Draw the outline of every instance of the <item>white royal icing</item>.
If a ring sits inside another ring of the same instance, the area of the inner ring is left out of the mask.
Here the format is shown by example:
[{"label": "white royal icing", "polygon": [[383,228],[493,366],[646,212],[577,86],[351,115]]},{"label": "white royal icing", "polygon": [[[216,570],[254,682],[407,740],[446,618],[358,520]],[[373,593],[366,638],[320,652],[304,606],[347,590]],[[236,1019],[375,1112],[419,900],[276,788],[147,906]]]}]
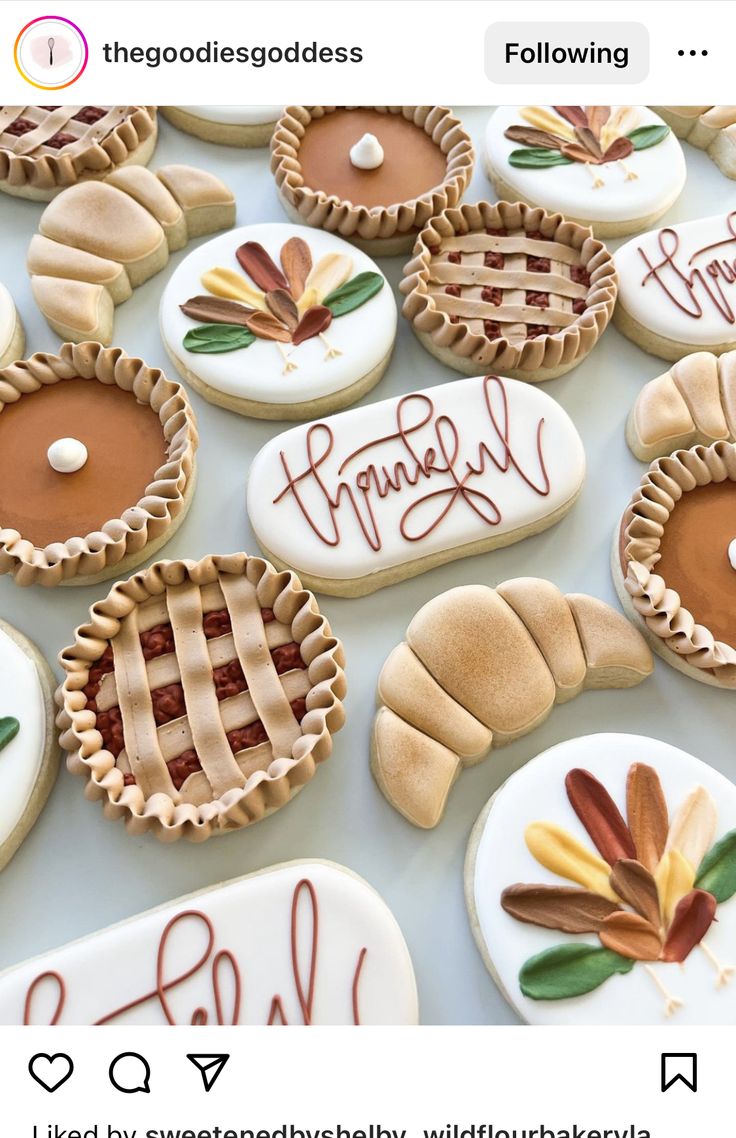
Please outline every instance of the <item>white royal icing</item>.
[{"label": "white royal icing", "polygon": [[7,840],[25,813],[43,763],[46,739],[46,711],[43,691],[34,661],[0,627],[0,718],[12,716],[19,720],[20,727],[17,735],[0,752],[0,847]]},{"label": "white royal icing", "polygon": [[249,240],[261,243],[278,266],[280,248],[292,237],[302,237],[309,246],[315,263],[326,254],[337,253],[351,257],[354,277],[363,272],[380,272],[378,266],[366,255],[339,238],[317,229],[275,223],[250,226],[234,230],[202,245],[187,256],[174,273],[162,297],[160,313],[162,336],[175,356],[210,387],[228,396],[273,404],[292,404],[334,394],[358,381],[380,364],[391,350],[396,335],[397,311],[392,289],[387,281],[379,292],[359,308],[333,321],[325,335],[341,354],[326,359],[328,349],[318,336],[297,345],[282,345],[287,359],[296,364],[295,370],[285,373],[285,358],[276,342],[257,340],[244,350],[212,355],[188,352],[183,346],[184,336],[199,323],[183,314],[178,307],[192,297],[207,293],[201,282],[202,275],[215,267],[229,268],[242,273],[235,256],[237,248]]},{"label": "white royal icing", "polygon": [[87,463],[88,453],[86,446],[79,439],[68,437],[58,439],[49,446],[47,456],[50,466],[59,473],[73,473],[79,470]]},{"label": "white royal icing", "polygon": [[[655,739],[623,734],[600,734],[573,739],[555,746],[519,769],[498,792],[480,837],[475,864],[473,893],[480,931],[499,980],[520,1016],[529,1023],[590,1025],[621,1024],[679,1025],[732,1024],[736,1015],[736,980],[718,990],[716,986],[717,972],[703,950],[696,947],[682,965],[657,962],[650,966],[660,983],[683,1003],[670,1019],[665,1016],[663,995],[640,960],[628,974],[615,975],[594,991],[579,997],[550,1001],[531,1000],[521,993],[518,980],[520,968],[529,958],[561,943],[601,944],[596,934],[572,935],[519,922],[500,907],[502,889],[516,883],[572,885],[541,866],[527,849],[523,835],[530,822],[549,821],[562,826],[592,852],[596,850],[566,797],[565,777],[572,768],[585,768],[603,783],[625,818],[626,814],[626,778],[630,765],[639,761],[655,768],[660,778],[671,820],[691,790],[700,785],[710,793],[718,810],[716,841],[736,827],[736,787],[714,769],[689,754]],[[736,902],[735,898],[718,906],[715,921],[703,939],[708,949],[722,964],[736,965]]]},{"label": "white royal icing", "polygon": [[619,275],[619,301],[640,324],[663,338],[704,347],[736,343],[736,210],[654,230],[629,240],[615,253],[615,262]]},{"label": "white royal icing", "polygon": [[[686,180],[686,163],[680,143],[672,132],[660,143],[648,149],[636,151],[625,159],[625,168],[637,178],[628,178],[625,170],[617,163],[609,163],[599,167],[587,167],[582,163],[530,169],[514,167],[508,161],[510,153],[523,145],[505,138],[504,133],[511,125],[525,125],[518,106],[501,106],[493,114],[487,125],[485,139],[486,156],[492,170],[524,200],[572,218],[590,221],[626,222],[661,214],[680,195]],[[662,124],[663,120],[646,106],[636,106],[640,126]],[[603,180],[604,184],[595,188],[589,169]]]},{"label": "white royal icing", "polygon": [[[359,577],[534,524],[570,501],[582,485],[585,469],[584,447],[572,422],[560,405],[537,387],[518,381],[476,378],[455,381],[335,415],[327,421],[295,427],[269,441],[252,461],[248,489],[248,513],[260,544],[297,570],[335,580]],[[509,444],[519,468],[541,489],[547,488],[538,453],[538,430],[550,492],[543,495],[531,488],[513,465],[503,473],[496,464],[505,464],[503,393],[508,398]],[[398,480],[401,488],[383,493],[389,478]],[[300,501],[325,540],[307,523]],[[339,504],[331,510],[328,500],[339,496]],[[419,540],[411,540],[427,528],[432,531]],[[502,515],[494,523],[493,502]],[[286,466],[296,481],[291,491]],[[453,456],[450,472],[443,453]],[[475,475],[468,464],[485,470]],[[309,450],[315,470],[309,470]],[[363,452],[344,464],[361,447]]]},{"label": "white royal icing", "polygon": [[731,567],[736,571],[736,538],[730,542],[728,549],[728,556]]},{"label": "white royal icing", "polygon": [[9,348],[15,333],[16,323],[16,310],[13,300],[5,286],[0,283],[0,359],[4,356]]},{"label": "white royal icing", "polygon": [[380,167],[384,160],[384,151],[378,139],[372,133],[365,133],[352,147],[350,151],[350,161],[357,169],[372,170]]},{"label": "white royal icing", "polygon": [[219,124],[253,126],[275,122],[281,117],[284,109],[282,105],[202,105],[200,106],[180,106],[178,109],[194,117],[207,121]]},{"label": "white royal icing", "polygon": [[[318,933],[312,1024],[353,1024],[353,985],[361,1024],[415,1024],[418,1016],[416,987],[410,956],[397,922],[381,897],[363,880],[334,863],[294,861],[186,897],[5,971],[0,978],[0,1024],[19,1024],[28,992],[39,975],[52,972],[63,979],[66,996],[59,1023],[73,1025],[90,1025],[148,994],[151,998],[112,1020],[117,1025],[165,1025],[168,1020],[156,992],[157,954],[162,953],[162,972],[169,987],[164,999],[176,1024],[189,1024],[196,1009],[205,1009],[210,1024],[217,1024],[212,966],[217,953],[231,953],[240,976],[242,992],[238,1024],[267,1024],[274,997],[279,996],[288,1024],[304,1023],[292,962],[291,919],[293,895],[302,880],[311,881],[318,904]],[[308,992],[312,941],[312,911],[306,889],[299,892],[297,953],[302,989]],[[59,1002],[59,981],[47,976],[32,993],[30,1022],[49,1025]],[[222,1021],[230,1026],[234,1020],[235,973],[227,959],[219,967]],[[181,920],[161,944],[170,919],[186,911],[207,915],[215,935],[207,952],[208,928],[199,917]],[[192,977],[171,987],[171,982],[200,962]],[[356,973],[363,949],[364,955],[357,983]]]}]

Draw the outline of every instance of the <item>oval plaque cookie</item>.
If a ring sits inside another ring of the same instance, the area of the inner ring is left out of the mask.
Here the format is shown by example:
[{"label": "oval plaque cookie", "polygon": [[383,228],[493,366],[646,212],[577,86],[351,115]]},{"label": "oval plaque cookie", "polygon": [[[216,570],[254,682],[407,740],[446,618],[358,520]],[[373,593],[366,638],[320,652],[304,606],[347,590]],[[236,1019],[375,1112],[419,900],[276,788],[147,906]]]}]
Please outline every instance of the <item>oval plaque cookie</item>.
[{"label": "oval plaque cookie", "polygon": [[[10,969],[0,976],[0,1020],[1,1024],[203,1026],[416,1024],[417,994],[410,954],[397,922],[380,896],[360,877],[332,862],[308,860],[281,864],[184,897]],[[110,960],[125,960],[125,968],[110,970]]]},{"label": "oval plaque cookie", "polygon": [[546,529],[562,518],[574,503],[584,481],[585,459],[582,442],[569,416],[555,400],[524,382],[489,376],[471,378],[404,395],[286,431],[268,442],[252,462],[248,490],[248,511],[259,544],[279,567],[293,565],[310,588],[338,596],[361,596],[454,559],[508,545]]},{"label": "oval plaque cookie", "polygon": [[719,354],[736,348],[736,210],[655,230],[633,239],[618,250],[615,260],[619,278],[619,298],[613,321],[623,333],[645,350],[666,360],[679,360],[683,355],[701,349]]}]

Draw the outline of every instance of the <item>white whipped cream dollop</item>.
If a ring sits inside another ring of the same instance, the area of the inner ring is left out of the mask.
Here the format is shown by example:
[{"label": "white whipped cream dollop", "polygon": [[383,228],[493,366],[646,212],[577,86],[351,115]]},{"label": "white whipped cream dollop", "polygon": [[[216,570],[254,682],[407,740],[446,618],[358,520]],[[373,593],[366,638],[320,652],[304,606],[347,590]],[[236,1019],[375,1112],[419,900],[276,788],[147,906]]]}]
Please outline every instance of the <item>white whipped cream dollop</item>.
[{"label": "white whipped cream dollop", "polygon": [[371,170],[379,168],[384,162],[384,151],[376,136],[370,133],[365,133],[352,147],[350,151],[350,161],[357,169]]},{"label": "white whipped cream dollop", "polygon": [[730,542],[728,549],[728,557],[732,568],[736,571],[736,538]]},{"label": "white whipped cream dollop", "polygon": [[88,452],[86,447],[81,441],[71,437],[65,437],[57,440],[50,445],[47,452],[47,456],[50,466],[56,471],[62,473],[72,473],[78,471],[86,464],[88,457]]}]

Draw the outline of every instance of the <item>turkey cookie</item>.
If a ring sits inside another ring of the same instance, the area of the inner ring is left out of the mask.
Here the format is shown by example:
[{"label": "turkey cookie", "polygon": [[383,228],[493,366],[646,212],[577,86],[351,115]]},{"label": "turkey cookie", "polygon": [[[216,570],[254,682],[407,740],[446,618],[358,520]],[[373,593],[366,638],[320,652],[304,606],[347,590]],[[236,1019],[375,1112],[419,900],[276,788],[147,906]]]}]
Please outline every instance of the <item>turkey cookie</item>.
[{"label": "turkey cookie", "polygon": [[686,179],[685,160],[677,138],[657,114],[645,106],[500,106],[492,115],[485,133],[485,168],[498,196],[512,202],[518,200],[562,214],[569,220],[591,226],[599,239],[636,233],[654,224],[679,197]]},{"label": "turkey cookie", "polygon": [[616,276],[611,255],[588,229],[520,203],[466,204],[430,221],[417,239],[412,260],[406,265],[400,289],[407,296],[402,310],[420,341],[438,360],[468,375],[492,367],[515,378],[538,381],[560,376],[584,360],[611,319],[616,293]]},{"label": "turkey cookie", "polygon": [[14,304],[12,297],[5,287],[0,282],[0,369],[22,356],[25,346],[25,336],[23,326]]},{"label": "turkey cookie", "polygon": [[680,451],[653,462],[627,508],[615,538],[612,562],[614,581],[625,609],[638,621],[650,645],[667,663],[694,679],[720,687],[736,689],[736,443],[720,442]]},{"label": "turkey cookie", "polygon": [[182,249],[190,240],[232,226],[236,217],[233,193],[215,176],[192,167],[177,165],[164,167],[155,173],[138,166],[115,172],[102,181],[75,186],[62,193],[45,209],[28,250],[27,264],[35,300],[52,329],[64,339],[75,342],[95,340],[106,345],[112,342],[114,307],[131,297],[132,290],[166,267],[171,252]]},{"label": "turkey cookie", "polygon": [[649,232],[625,244],[616,252],[615,261],[619,277],[619,296],[613,320],[622,333],[645,350],[666,360],[678,360],[684,355],[701,349],[720,354],[736,348],[736,210]]},{"label": "turkey cookie", "polygon": [[648,462],[678,449],[702,445],[707,446],[718,440],[736,441],[736,352],[727,353],[719,357],[707,352],[697,352],[686,356],[665,373],[646,384],[638,396],[627,422],[626,434],[628,445],[637,458]]},{"label": "turkey cookie", "polygon": [[462,380],[355,409],[330,419],[293,428],[269,441],[251,462],[247,500],[249,517],[260,546],[280,568],[292,564],[309,588],[338,596],[360,596],[458,558],[510,544],[549,528],[569,512],[581,489],[586,471],[582,440],[562,407],[539,389],[517,381],[488,376]]},{"label": "turkey cookie", "polygon": [[179,129],[202,140],[219,144],[247,148],[268,146],[278,120],[283,112],[283,106],[252,105],[244,106],[168,106],[160,108],[162,116]]},{"label": "turkey cookie", "polygon": [[79,182],[103,178],[119,168],[133,164],[145,165],[151,158],[157,138],[156,108],[141,106],[107,106],[0,106],[0,191],[16,196],[47,201],[62,190]]},{"label": "turkey cookie", "polygon": [[312,596],[292,573],[278,573],[266,561],[242,553],[187,561],[161,562],[112,588],[108,596],[90,608],[90,621],[76,630],[75,643],[60,654],[67,676],[58,693],[62,747],[68,752],[68,769],[86,779],[86,797],[103,801],[105,813],[111,819],[123,818],[131,834],[151,831],[163,842],[185,837],[194,841],[246,826],[283,806],[313,775],[332,750],[332,734],[343,726],[344,653]]},{"label": "turkey cookie", "polygon": [[706,106],[664,106],[655,108],[679,137],[687,140],[690,144],[706,151],[723,173],[730,178],[736,178],[736,106],[722,105]]},{"label": "turkey cookie", "polygon": [[373,727],[372,770],[379,787],[391,805],[414,825],[430,829],[441,821],[451,787],[462,770],[481,761],[491,750],[528,733],[543,722],[556,704],[567,702],[586,689],[627,688],[638,684],[652,672],[652,657],[642,637],[629,622],[603,602],[582,594],[564,596],[552,583],[537,578],[518,578],[492,588],[480,585],[457,587],[431,600],[413,617],[404,641],[391,652],[378,679],[378,710]]},{"label": "turkey cookie", "polygon": [[623,734],[599,734],[570,740],[547,750],[514,774],[489,801],[472,833],[466,860],[466,899],[474,936],[488,970],[514,1010],[529,1024],[620,1025],[676,1025],[733,1024],[736,1007],[733,948],[736,935],[736,786],[695,757],[655,739]]},{"label": "turkey cookie", "polygon": [[[0,977],[0,1022],[6,1025],[100,1025],[139,1026],[214,1025],[334,1025],[417,1024],[418,1016],[416,984],[408,948],[394,916],[374,889],[350,870],[330,862],[311,860],[281,864],[184,897],[6,971]],[[110,960],[125,960],[125,967],[110,971]]]},{"label": "turkey cookie", "polygon": [[418,231],[445,208],[458,204],[472,177],[475,156],[472,142],[458,119],[447,108],[426,106],[381,107],[287,106],[273,136],[271,166],[285,210],[294,221],[338,233],[374,255],[393,255],[410,251]]},{"label": "turkey cookie", "polygon": [[85,585],[120,574],[149,558],[174,535],[187,513],[195,490],[195,460],[198,438],[193,412],[183,387],[121,350],[94,344],[62,345],[59,355],[40,353],[0,370],[0,573],[12,573],[17,585]]},{"label": "turkey cookie", "polygon": [[60,751],[54,725],[54,678],[48,665],[34,644],[14,628],[0,619],[0,870],[8,863],[36,821],[47,800],[58,772]]},{"label": "turkey cookie", "polygon": [[174,272],[161,301],[160,322],[165,345],[180,374],[208,401],[253,418],[302,419],[338,410],[360,398],[379,381],[389,361],[396,335],[397,313],[392,291],[374,261],[334,235],[285,224],[262,224],[239,229],[195,249]]}]

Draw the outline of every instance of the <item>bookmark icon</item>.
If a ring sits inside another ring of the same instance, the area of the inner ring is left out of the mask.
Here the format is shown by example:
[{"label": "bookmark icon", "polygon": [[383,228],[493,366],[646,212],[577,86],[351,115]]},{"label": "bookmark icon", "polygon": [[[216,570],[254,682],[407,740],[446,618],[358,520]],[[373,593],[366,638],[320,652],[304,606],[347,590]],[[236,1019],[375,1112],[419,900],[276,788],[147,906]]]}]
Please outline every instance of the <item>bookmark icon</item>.
[{"label": "bookmark icon", "polygon": [[697,1092],[698,1086],[698,1058],[696,1053],[661,1053],[661,1089],[663,1093],[672,1088],[676,1083],[680,1082],[693,1092]]}]

